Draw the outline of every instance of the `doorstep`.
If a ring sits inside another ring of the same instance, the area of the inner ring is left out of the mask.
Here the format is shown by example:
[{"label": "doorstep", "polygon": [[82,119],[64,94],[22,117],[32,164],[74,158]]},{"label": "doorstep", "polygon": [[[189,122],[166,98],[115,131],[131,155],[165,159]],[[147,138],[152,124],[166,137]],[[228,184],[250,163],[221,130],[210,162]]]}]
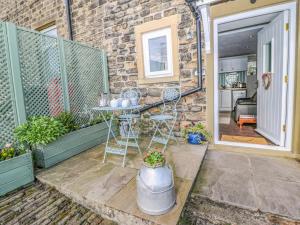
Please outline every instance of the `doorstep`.
[{"label": "doorstep", "polygon": [[[62,163],[47,170],[42,171],[37,175],[37,179],[42,182],[55,188],[78,203],[90,209],[104,217],[113,220],[122,225],[141,224],[176,225],[183,209],[199,170],[207,150],[207,145],[190,145],[181,143],[179,144],[170,145],[166,151],[167,161],[174,169],[175,183],[177,198],[176,206],[169,213],[159,216],[150,216],[143,213],[138,209],[136,202],[136,175],[142,163],[142,158],[137,152],[130,149],[128,153],[127,163],[125,168],[121,167],[122,157],[113,155],[109,155],[106,163],[102,163],[104,147],[104,144],[96,147],[69,159]],[[143,142],[148,143],[144,140]]]}]

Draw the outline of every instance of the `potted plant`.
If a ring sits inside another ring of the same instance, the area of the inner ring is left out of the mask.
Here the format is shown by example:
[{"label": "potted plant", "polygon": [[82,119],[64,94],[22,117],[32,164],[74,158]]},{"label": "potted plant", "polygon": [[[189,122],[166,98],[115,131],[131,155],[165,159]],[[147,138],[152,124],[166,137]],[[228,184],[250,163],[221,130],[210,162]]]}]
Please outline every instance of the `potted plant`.
[{"label": "potted plant", "polygon": [[201,144],[204,142],[209,141],[211,137],[210,133],[206,130],[205,126],[201,123],[198,123],[193,126],[190,127],[186,127],[183,131],[183,136],[187,141],[188,143],[193,144]]},{"label": "potted plant", "polygon": [[32,156],[30,151],[25,150],[24,146],[19,146],[10,144],[6,144],[4,147],[0,147],[0,196],[1,196],[11,191],[34,181],[33,169]]},{"label": "potted plant", "polygon": [[38,167],[47,168],[97,145],[102,143],[107,139],[108,128],[105,122],[98,117],[92,120],[87,124],[77,124],[72,114],[65,112],[56,117],[42,116],[36,116],[31,118],[25,123],[15,129],[15,134],[18,141],[29,145],[33,151],[35,161]]},{"label": "potted plant", "polygon": [[149,151],[143,160],[143,165],[140,170],[137,176],[137,204],[140,210],[145,213],[152,215],[160,215],[165,213],[172,209],[175,204],[176,200],[173,172],[170,166],[166,165],[166,161],[164,155],[158,151]]}]

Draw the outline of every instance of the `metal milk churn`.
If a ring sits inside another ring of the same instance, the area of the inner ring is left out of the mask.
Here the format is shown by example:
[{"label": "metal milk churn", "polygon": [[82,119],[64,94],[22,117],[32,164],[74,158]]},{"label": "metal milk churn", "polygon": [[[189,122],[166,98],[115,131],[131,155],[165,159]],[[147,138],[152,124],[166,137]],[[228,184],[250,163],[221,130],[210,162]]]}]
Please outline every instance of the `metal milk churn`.
[{"label": "metal milk churn", "polygon": [[146,165],[143,165],[139,172],[137,176],[137,202],[139,209],[143,212],[147,214],[154,215],[159,215],[164,214],[171,210],[174,205],[175,205],[176,199],[173,172],[170,166],[165,165],[153,168]]}]

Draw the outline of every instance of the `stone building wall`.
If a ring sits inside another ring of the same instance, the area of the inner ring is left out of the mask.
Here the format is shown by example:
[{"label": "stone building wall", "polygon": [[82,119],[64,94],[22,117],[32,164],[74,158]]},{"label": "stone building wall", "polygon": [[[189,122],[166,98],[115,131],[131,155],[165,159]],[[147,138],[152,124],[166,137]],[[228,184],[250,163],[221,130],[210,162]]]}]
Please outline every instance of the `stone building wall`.
[{"label": "stone building wall", "polygon": [[[160,84],[142,85],[138,85],[138,73],[136,61],[136,43],[134,30],[135,26],[150,21],[177,14],[180,19],[178,26],[180,76],[182,91],[188,90],[197,87],[197,81],[196,71],[197,67],[197,55],[196,32],[195,20],[184,0],[73,0],[71,7],[72,27],[75,40],[97,47],[102,48],[107,52],[108,58],[110,86],[112,94],[117,95],[122,88],[139,86],[143,93],[143,102],[146,104],[151,104],[161,99],[161,94],[164,87],[172,85],[167,83]],[[65,5],[63,0],[0,0],[3,6],[6,10],[0,16],[0,20],[10,21],[17,24],[17,25],[35,29],[51,22],[55,21],[60,36],[67,38],[68,34]],[[198,92],[182,99],[178,105],[178,109],[180,113],[178,122],[176,125],[177,132],[183,126],[200,121],[205,123],[206,119],[206,92]],[[146,124],[149,114],[158,112],[160,109],[154,108],[144,114]]]},{"label": "stone building wall", "polygon": [[[139,86],[142,90],[144,94],[143,103],[150,104],[160,100],[163,88],[171,85],[170,83],[141,85],[138,84],[138,73],[136,61],[136,42],[134,30],[135,26],[149,21],[156,20],[173,15],[177,15],[180,19],[178,26],[180,75],[182,91],[188,90],[197,87],[197,78],[196,74],[197,66],[197,54],[196,31],[195,20],[189,8],[186,4],[184,0],[111,0],[104,3],[103,28],[103,35],[104,47],[108,54],[110,83],[112,93],[118,94],[122,88]],[[191,123],[201,121],[205,122],[206,118],[206,103],[205,92],[199,92],[182,99],[178,107],[180,113],[178,122],[175,129],[179,132],[179,127],[183,127]],[[147,118],[149,114],[158,112],[158,108],[154,108],[144,114],[144,118]],[[146,119],[143,124],[147,123]]]},{"label": "stone building wall", "polygon": [[1,12],[0,17],[0,21],[6,21],[14,23],[19,26],[26,27],[32,29],[36,29],[45,25],[51,22],[55,22],[60,36],[67,38],[68,36],[68,31],[66,19],[66,12],[64,2],[63,0],[0,0],[0,6]]}]

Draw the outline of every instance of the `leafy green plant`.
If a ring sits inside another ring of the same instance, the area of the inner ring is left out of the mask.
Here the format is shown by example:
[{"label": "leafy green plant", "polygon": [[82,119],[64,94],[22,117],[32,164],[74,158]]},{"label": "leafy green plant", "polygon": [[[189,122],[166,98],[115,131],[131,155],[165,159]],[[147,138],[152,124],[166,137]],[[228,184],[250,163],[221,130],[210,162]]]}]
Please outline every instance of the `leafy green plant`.
[{"label": "leafy green plant", "polygon": [[155,168],[155,167],[159,167],[164,165],[165,161],[165,157],[164,156],[161,152],[157,151],[151,151],[149,152],[148,152],[146,156],[144,158],[144,162],[147,166]]},{"label": "leafy green plant", "polygon": [[55,140],[60,136],[64,135],[67,131],[64,126],[60,121],[55,118],[46,116],[34,116],[36,117],[31,117],[27,122],[17,127],[14,131],[16,137],[19,143],[25,144],[29,144],[30,146],[35,147],[38,145],[45,145]]},{"label": "leafy green plant", "polygon": [[211,138],[211,134],[206,130],[205,126],[201,123],[199,123],[195,124],[196,125],[190,127],[186,127],[182,132],[182,136],[186,139],[188,139],[188,134],[198,134],[196,133],[201,134],[205,137],[206,140],[210,140]]},{"label": "leafy green plant", "polygon": [[63,112],[61,113],[55,118],[63,124],[65,128],[67,133],[74,131],[78,129],[79,129],[79,127],[76,122],[75,119],[75,118],[72,113],[67,112]]},{"label": "leafy green plant", "polygon": [[0,161],[2,161],[7,160],[20,155],[24,154],[26,152],[25,148],[23,148],[19,147],[19,148],[11,144],[7,144],[2,148],[0,148]]}]

